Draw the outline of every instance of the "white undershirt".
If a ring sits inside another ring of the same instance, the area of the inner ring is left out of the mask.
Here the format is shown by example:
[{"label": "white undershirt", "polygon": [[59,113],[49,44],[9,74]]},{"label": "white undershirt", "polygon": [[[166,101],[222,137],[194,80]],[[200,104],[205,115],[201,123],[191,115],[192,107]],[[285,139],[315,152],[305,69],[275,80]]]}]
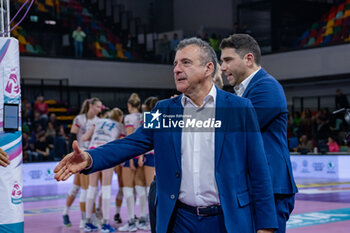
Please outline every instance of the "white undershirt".
[{"label": "white undershirt", "polygon": [[258,69],[258,70],[254,72],[240,83],[238,86],[234,86],[234,90],[238,97],[239,96],[243,96],[244,92],[248,86],[250,82],[255,75],[261,68]]},{"label": "white undershirt", "polygon": [[[182,178],[181,182],[179,198],[180,201],[191,206],[208,206],[220,203],[215,176],[215,129],[189,129],[183,128],[182,132],[181,151]],[[205,120],[209,118],[215,118],[215,108],[217,91],[216,90],[215,85],[213,85],[208,95],[204,99],[203,104],[199,107],[195,105],[191,99],[183,95],[181,101],[184,108],[184,116],[191,115],[199,119]]]}]

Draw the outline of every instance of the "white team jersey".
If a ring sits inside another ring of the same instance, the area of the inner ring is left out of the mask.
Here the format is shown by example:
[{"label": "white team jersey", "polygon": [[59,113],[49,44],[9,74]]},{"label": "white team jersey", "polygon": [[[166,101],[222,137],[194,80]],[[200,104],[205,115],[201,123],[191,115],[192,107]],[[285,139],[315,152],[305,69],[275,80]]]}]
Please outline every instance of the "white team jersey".
[{"label": "white team jersey", "polygon": [[142,114],[140,113],[131,113],[133,114],[129,114],[125,116],[125,121],[124,119],[125,125],[126,128],[131,127],[133,127],[135,130],[141,126],[142,118]]},{"label": "white team jersey", "polygon": [[121,123],[115,121],[110,119],[99,119],[96,123],[93,135],[91,139],[89,148],[95,148],[99,146],[103,145],[109,142],[117,139],[121,136],[123,135],[124,127],[122,127]]},{"label": "white team jersey", "polygon": [[73,125],[77,126],[79,129],[77,134],[77,138],[79,146],[81,149],[86,150],[88,149],[90,142],[91,141],[87,141],[83,142],[82,139],[81,139],[84,134],[89,131],[99,118],[96,116],[92,119],[87,119],[86,114],[81,114],[77,116],[76,116],[73,121]]}]

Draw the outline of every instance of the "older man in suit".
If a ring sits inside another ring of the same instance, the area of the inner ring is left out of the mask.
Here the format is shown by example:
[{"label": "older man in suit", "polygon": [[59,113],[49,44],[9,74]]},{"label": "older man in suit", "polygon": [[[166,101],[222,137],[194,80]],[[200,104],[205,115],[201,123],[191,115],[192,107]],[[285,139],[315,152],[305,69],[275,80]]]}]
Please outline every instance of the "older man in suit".
[{"label": "older man in suit", "polygon": [[247,34],[235,34],[224,39],[221,43],[220,47],[222,51],[221,58],[222,63],[221,68],[227,77],[230,85],[234,86],[234,90],[238,96],[248,98],[252,103],[256,111],[263,139],[265,151],[270,167],[276,208],[278,219],[279,228],[277,232],[281,233],[286,231],[286,223],[294,207],[294,197],[297,190],[293,176],[292,171],[287,139],[287,119],[288,113],[285,95],[283,89],[279,83],[260,66],[261,55],[259,46],[255,39]]},{"label": "older man in suit", "polygon": [[[277,222],[273,199],[272,186],[267,161],[264,152],[262,139],[254,109],[249,100],[235,96],[229,93],[217,89],[213,83],[213,76],[216,70],[216,55],[212,48],[205,42],[197,38],[190,38],[179,42],[174,62],[174,76],[177,90],[184,93],[177,97],[159,102],[153,111],[153,120],[174,116],[174,118],[157,122],[163,127],[150,129],[140,127],[136,132],[121,140],[114,141],[98,148],[84,152],[74,143],[74,152],[66,156],[55,169],[57,180],[66,180],[74,173],[81,171],[89,173],[108,168],[155,148],[155,162],[157,177],[157,232],[195,232],[208,233],[217,232],[250,233],[257,232],[262,233],[273,232],[277,227]],[[202,127],[207,123],[207,127]]]}]

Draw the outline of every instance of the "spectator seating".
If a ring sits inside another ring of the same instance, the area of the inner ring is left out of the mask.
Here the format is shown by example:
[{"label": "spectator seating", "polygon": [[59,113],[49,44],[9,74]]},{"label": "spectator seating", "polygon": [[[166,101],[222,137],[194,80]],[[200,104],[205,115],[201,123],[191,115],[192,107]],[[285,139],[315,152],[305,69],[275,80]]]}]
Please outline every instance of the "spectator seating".
[{"label": "spectator seating", "polygon": [[304,48],[318,46],[323,46],[342,43],[350,41],[350,0],[342,1],[337,5],[332,7],[319,21],[312,24],[310,28],[305,31],[298,39],[296,43],[294,43],[294,48]]},{"label": "spectator seating", "polygon": [[[81,26],[87,35],[85,42],[87,56],[100,58],[121,59],[127,59],[132,60],[134,57],[131,52],[125,50],[118,35],[95,17],[93,12],[90,12],[87,8],[83,6],[81,2],[77,0],[36,0],[31,10],[34,15],[38,14],[50,16],[54,15],[57,22],[58,27],[61,27],[60,31],[70,34],[79,26]],[[20,52],[23,54],[35,54],[44,55],[46,54],[43,48],[43,46],[37,43],[32,33],[28,33],[23,27],[19,26],[12,31],[12,35],[18,39],[20,44]],[[20,5],[16,3],[14,9],[18,9]],[[22,4],[26,1],[22,0],[18,3]],[[64,35],[57,35],[60,37]],[[135,57],[140,58],[137,55]]]},{"label": "spectator seating", "polygon": [[66,128],[70,129],[73,120],[77,114],[77,113],[75,110],[67,108],[65,103],[60,101],[52,100],[45,100],[48,106],[49,114],[54,113],[56,114],[56,118],[59,124],[61,124]]},{"label": "spectator seating", "polygon": [[20,26],[18,26],[11,32],[13,36],[17,38],[19,42],[19,47],[20,53],[25,54],[34,54],[45,55],[45,51],[43,49],[41,45],[37,44],[33,38],[27,34],[26,30],[25,30]]}]

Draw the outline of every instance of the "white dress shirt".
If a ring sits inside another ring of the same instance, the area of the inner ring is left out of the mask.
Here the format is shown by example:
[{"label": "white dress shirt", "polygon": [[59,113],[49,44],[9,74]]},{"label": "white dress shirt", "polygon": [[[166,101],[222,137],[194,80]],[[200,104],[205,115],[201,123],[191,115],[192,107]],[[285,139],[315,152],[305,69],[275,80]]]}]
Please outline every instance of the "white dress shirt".
[{"label": "white dress shirt", "polygon": [[[179,200],[184,203],[191,206],[208,206],[220,203],[215,176],[215,128],[205,129],[183,128],[182,132],[181,151],[182,179],[180,189]],[[216,90],[215,85],[213,85],[208,95],[204,99],[203,104],[199,107],[189,98],[183,95],[181,101],[184,108],[184,116],[191,115],[197,119],[205,120],[209,118],[215,118],[215,108],[217,91]]]},{"label": "white dress shirt", "polygon": [[234,86],[234,90],[237,95],[241,97],[244,93],[244,92],[248,86],[251,80],[255,75],[261,68],[261,67],[256,71],[254,72],[244,80],[238,85]]}]

